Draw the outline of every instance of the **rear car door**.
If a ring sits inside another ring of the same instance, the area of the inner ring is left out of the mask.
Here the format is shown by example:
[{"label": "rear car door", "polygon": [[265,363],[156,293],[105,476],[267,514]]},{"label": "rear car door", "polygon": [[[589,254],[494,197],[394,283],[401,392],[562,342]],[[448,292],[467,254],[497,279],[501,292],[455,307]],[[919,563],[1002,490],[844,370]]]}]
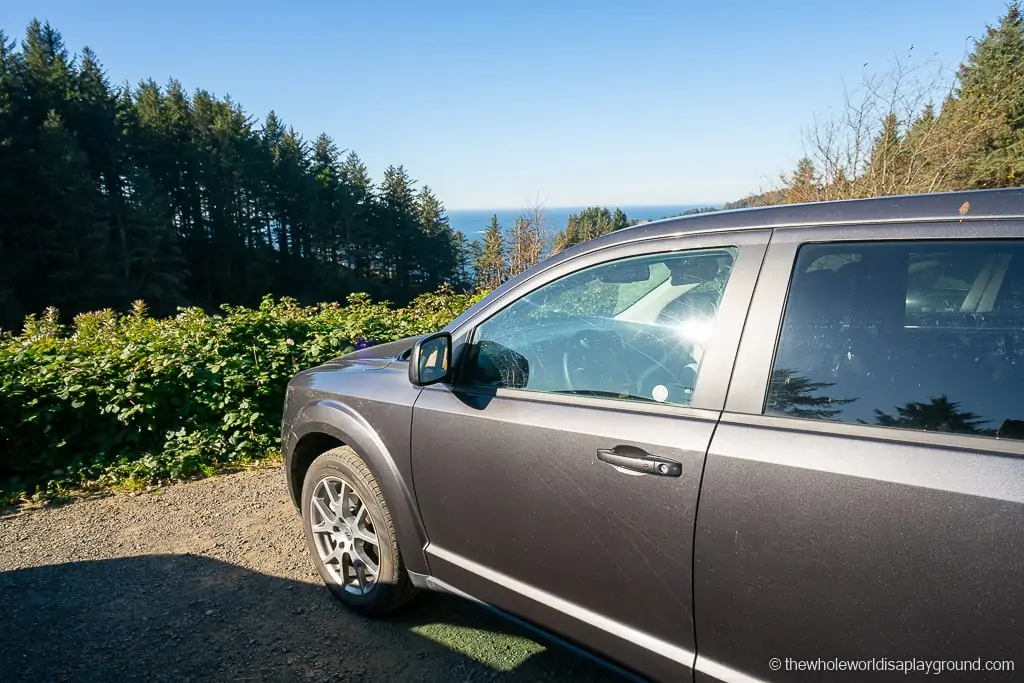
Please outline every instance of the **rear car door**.
[{"label": "rear car door", "polygon": [[744,233],[649,240],[580,255],[524,281],[454,332],[456,384],[425,387],[413,410],[412,448],[416,494],[430,541],[426,551],[434,578],[624,664],[629,670],[661,680],[689,680],[694,654],[691,588],[693,523],[705,454],[723,404],[728,375],[768,236],[764,230]]},{"label": "rear car door", "polygon": [[859,675],[866,680],[906,680],[905,670],[932,674],[966,670],[972,680],[1010,680],[1020,675],[1024,613],[1024,312],[1024,232],[1018,222],[996,221],[875,227],[867,226],[776,230],[748,318],[724,412],[708,454],[695,536],[695,609],[698,644],[697,681],[820,680]]}]

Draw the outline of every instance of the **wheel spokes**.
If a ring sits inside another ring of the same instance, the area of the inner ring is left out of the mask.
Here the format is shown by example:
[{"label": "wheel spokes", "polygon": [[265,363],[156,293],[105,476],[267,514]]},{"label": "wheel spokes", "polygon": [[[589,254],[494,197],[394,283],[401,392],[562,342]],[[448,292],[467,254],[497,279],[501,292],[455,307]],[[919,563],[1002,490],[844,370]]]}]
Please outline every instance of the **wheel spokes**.
[{"label": "wheel spokes", "polygon": [[333,562],[336,562],[336,566],[340,569],[343,565],[345,552],[341,549],[341,546],[336,546],[328,552],[326,555],[321,557],[325,565],[329,565]]},{"label": "wheel spokes", "polygon": [[360,502],[360,506],[358,511],[355,516],[352,526],[355,537],[367,543],[372,544],[375,548],[379,547],[376,533],[370,526],[371,523],[369,519],[366,506]]},{"label": "wheel spokes", "polygon": [[339,478],[327,477],[318,482],[310,501],[310,528],[320,560],[337,579],[346,591],[361,595],[365,594],[375,587],[380,569],[380,558],[379,541],[367,506],[353,486]]},{"label": "wheel spokes", "polygon": [[360,562],[355,565],[355,569],[360,592],[365,594],[367,587],[366,573],[364,565]]},{"label": "wheel spokes", "polygon": [[371,558],[364,548],[359,547],[359,544],[355,544],[352,551],[354,555],[362,564],[366,569],[368,574],[376,578],[379,571],[379,564],[372,558]]},{"label": "wheel spokes", "polygon": [[321,517],[321,524],[334,525],[337,521],[337,515],[331,508],[329,504],[324,503],[320,498],[314,496],[312,501],[315,508]]},{"label": "wheel spokes", "polygon": [[325,519],[323,522],[311,524],[311,531],[315,534],[328,534],[333,533],[333,525],[330,521]]}]

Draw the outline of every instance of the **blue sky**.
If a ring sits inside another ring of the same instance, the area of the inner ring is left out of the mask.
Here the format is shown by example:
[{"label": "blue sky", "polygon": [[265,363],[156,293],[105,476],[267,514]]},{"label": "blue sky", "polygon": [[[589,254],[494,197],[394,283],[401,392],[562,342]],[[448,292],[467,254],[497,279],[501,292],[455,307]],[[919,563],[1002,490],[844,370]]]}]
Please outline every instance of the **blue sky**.
[{"label": "blue sky", "polygon": [[933,54],[953,68],[988,22],[994,23],[1006,7],[1004,0],[899,0],[738,2],[537,0],[364,2],[336,0],[279,1],[191,0],[3,0],[0,4],[0,29],[19,38],[33,16],[52,22],[75,52],[86,44],[97,52],[113,82],[177,78],[186,86],[229,95],[261,119],[271,108],[309,139],[324,130],[343,148],[357,151],[377,178],[389,164],[404,164],[414,178],[433,187],[449,209],[520,207],[536,198],[550,206],[680,204],[729,201],[759,189],[801,155],[801,126],[840,101],[843,79],[856,83],[866,61],[872,69],[913,45],[915,55]]}]

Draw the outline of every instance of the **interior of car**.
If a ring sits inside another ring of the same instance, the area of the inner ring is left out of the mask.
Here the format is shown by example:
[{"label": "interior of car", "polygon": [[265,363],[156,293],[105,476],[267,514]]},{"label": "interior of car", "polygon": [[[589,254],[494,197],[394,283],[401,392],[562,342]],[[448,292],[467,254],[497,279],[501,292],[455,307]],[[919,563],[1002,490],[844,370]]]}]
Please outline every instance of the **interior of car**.
[{"label": "interior of car", "polygon": [[731,249],[695,253],[654,255],[603,264],[550,283],[511,304],[478,327],[474,334],[465,382],[475,386],[516,388],[536,391],[689,405],[701,361],[736,254]]},{"label": "interior of car", "polygon": [[[814,246],[800,257],[787,306],[783,334],[775,364],[776,376],[790,382],[797,377],[818,400],[828,399],[830,417],[844,421],[993,436],[1017,432],[1014,423],[1024,416],[998,414],[1024,382],[1024,253],[1019,244],[974,244],[969,246],[889,244],[870,244],[830,245],[826,253]],[[790,400],[801,400],[790,391]]]}]

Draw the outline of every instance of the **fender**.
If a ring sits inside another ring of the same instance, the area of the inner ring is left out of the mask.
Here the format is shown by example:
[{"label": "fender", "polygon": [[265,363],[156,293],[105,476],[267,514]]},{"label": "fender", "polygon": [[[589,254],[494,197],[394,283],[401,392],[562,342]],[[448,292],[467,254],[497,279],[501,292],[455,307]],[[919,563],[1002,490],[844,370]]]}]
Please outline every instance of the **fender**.
[{"label": "fender", "polygon": [[301,480],[295,481],[298,474],[295,470],[292,457],[298,444],[308,435],[321,434],[328,435],[350,447],[362,458],[377,481],[392,517],[405,565],[409,571],[429,575],[427,560],[423,550],[428,540],[414,496],[393,457],[373,427],[357,412],[349,406],[335,400],[323,399],[304,407],[295,420],[287,440],[284,454],[289,488],[297,505],[302,504],[295,497],[296,490],[301,491]]}]

